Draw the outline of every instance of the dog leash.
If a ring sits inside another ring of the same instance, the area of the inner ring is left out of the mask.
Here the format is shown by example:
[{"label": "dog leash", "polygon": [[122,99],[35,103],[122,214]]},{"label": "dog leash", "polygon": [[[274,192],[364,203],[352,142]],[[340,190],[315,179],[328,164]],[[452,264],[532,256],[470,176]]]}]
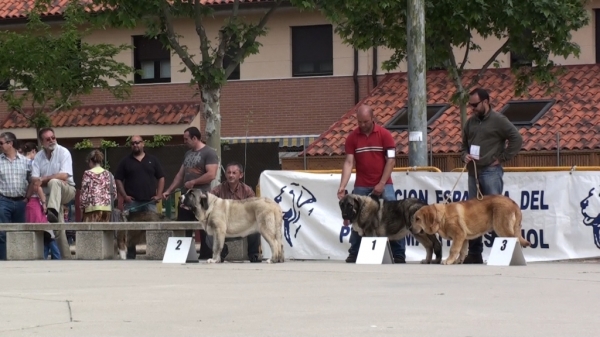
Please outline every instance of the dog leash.
[{"label": "dog leash", "polygon": [[153,200],[146,202],[136,206],[130,208],[122,212],[126,215],[128,215],[131,211],[135,211],[135,210],[143,207],[152,203],[156,203],[156,200]]},{"label": "dog leash", "polygon": [[[467,167],[469,163],[465,163],[461,172],[454,185],[452,189],[444,201],[444,205],[452,201],[450,197],[454,191],[462,175]],[[480,186],[477,173],[477,168],[475,164],[475,161],[470,161],[473,163],[476,182],[477,196],[478,201],[483,199],[483,195],[480,189]]]}]

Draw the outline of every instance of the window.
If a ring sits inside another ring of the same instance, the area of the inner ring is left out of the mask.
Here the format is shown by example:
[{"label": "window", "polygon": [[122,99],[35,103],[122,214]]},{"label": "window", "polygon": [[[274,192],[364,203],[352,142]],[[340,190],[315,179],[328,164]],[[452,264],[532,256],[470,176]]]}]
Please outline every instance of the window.
[{"label": "window", "polygon": [[548,111],[556,100],[528,100],[526,101],[509,101],[506,105],[500,112],[506,116],[514,125],[532,125]]},{"label": "window", "polygon": [[7,90],[10,84],[10,80],[0,80],[0,90]]},{"label": "window", "polygon": [[[532,67],[533,63],[529,60],[528,60],[523,56],[522,56],[517,53],[510,51],[510,66],[513,67],[519,67],[523,66]],[[523,33],[522,31],[521,37],[523,40],[522,44],[523,43],[531,43],[531,40],[532,32],[530,29],[526,29]]]},{"label": "window", "polygon": [[526,58],[522,57],[516,53],[510,52],[510,65],[511,67],[516,66],[514,67],[526,66],[530,67],[532,66],[532,62],[528,61]]},{"label": "window", "polygon": [[[223,68],[225,71],[229,65],[232,61],[232,59],[239,50],[239,48],[232,47],[227,50],[224,57],[223,62]],[[227,80],[239,80],[240,78],[240,64],[238,64],[234,70],[230,75]]]},{"label": "window", "polygon": [[150,38],[143,36],[133,36],[134,48],[134,66],[137,71],[141,71],[141,74],[136,73],[134,76],[134,83],[162,83],[171,81],[171,76],[170,53],[168,49],[164,47],[160,41],[156,38]]},{"label": "window", "polygon": [[[408,129],[409,124],[408,115],[408,108],[404,107],[405,108],[400,109],[396,115],[386,126],[386,128],[394,130]],[[451,106],[447,104],[433,104],[427,106],[427,125],[431,124],[434,121],[448,108]]]},{"label": "window", "polygon": [[322,76],[333,75],[333,30],[332,25],[317,25],[315,26],[309,26],[291,27],[292,41],[292,74],[294,77],[307,76]]},{"label": "window", "polygon": [[595,19],[595,43],[596,59],[596,63],[600,63],[600,9],[594,9]]}]

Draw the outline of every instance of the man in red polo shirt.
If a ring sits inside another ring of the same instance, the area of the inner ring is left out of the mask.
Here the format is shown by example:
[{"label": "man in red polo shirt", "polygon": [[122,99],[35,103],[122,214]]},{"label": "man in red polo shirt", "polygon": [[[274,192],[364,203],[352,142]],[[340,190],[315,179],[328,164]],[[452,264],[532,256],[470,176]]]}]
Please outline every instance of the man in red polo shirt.
[{"label": "man in red polo shirt", "polygon": [[[361,195],[374,195],[383,196],[383,200],[396,200],[395,193],[392,182],[391,173],[395,164],[395,158],[396,148],[394,139],[389,131],[375,123],[373,111],[369,105],[363,105],[358,108],[357,113],[358,128],[348,135],[345,145],[346,158],[343,167],[340,185],[337,193],[338,199],[343,198],[354,164],[356,164],[356,176],[353,193]],[[351,230],[349,255],[345,261],[349,263],[355,263],[362,238],[355,231]],[[405,239],[390,242],[395,263],[405,263]]]}]

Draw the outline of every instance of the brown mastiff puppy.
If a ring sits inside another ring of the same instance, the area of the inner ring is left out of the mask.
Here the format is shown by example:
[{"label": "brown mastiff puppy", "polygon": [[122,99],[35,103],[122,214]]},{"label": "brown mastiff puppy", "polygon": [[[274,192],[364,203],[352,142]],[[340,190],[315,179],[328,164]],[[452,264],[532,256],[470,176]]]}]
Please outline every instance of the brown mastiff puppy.
[{"label": "brown mastiff puppy", "polygon": [[480,200],[475,199],[445,204],[435,204],[422,207],[414,214],[413,230],[433,234],[437,233],[443,238],[452,240],[449,256],[441,264],[461,264],[466,256],[468,248],[468,240],[473,239],[493,230],[501,237],[514,237],[518,239],[522,247],[530,246],[530,243],[521,236],[521,226],[522,214],[518,205],[511,199],[502,195],[489,195]]}]

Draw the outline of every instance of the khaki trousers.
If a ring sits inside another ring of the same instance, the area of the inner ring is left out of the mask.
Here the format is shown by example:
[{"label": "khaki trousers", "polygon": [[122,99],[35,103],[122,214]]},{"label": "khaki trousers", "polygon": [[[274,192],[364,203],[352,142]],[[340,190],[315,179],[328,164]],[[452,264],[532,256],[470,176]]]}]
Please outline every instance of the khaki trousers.
[{"label": "khaki trousers", "polygon": [[[63,205],[68,203],[75,198],[76,191],[75,187],[67,184],[66,182],[58,179],[51,179],[48,183],[48,194],[46,195],[47,201],[47,208],[56,210],[58,214],[59,223],[64,223],[64,214]],[[72,257],[65,230],[58,231],[55,231],[55,239],[58,245],[62,259],[71,259]]]}]

